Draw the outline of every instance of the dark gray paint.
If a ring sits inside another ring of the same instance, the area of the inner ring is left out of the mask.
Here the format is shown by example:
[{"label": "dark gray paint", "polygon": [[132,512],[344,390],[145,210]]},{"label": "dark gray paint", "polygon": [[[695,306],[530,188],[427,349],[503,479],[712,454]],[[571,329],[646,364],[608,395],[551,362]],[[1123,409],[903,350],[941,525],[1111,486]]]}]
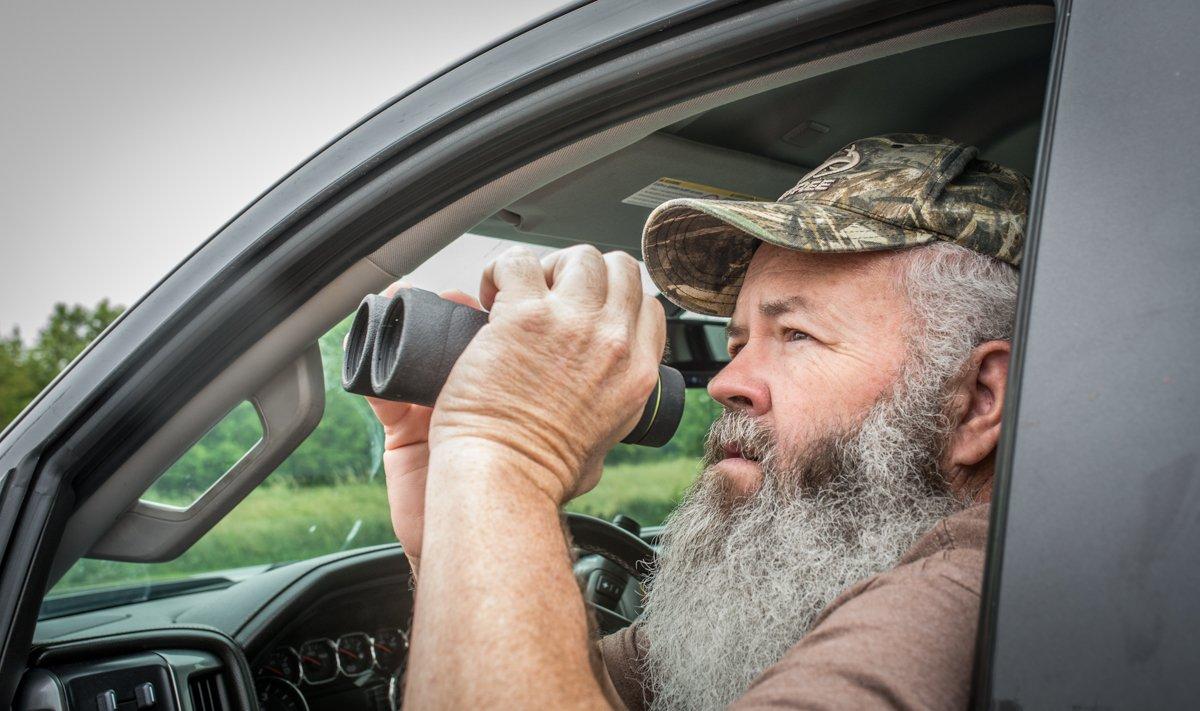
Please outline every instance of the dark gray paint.
[{"label": "dark gray paint", "polygon": [[580,137],[671,103],[850,46],[888,38],[993,4],[997,0],[981,0],[919,10],[934,0],[900,3],[890,0],[789,0],[722,11],[730,0],[673,0],[650,4],[613,1],[592,3],[523,34],[439,76],[359,124],[284,179],[234,219],[122,317],[14,422],[0,440],[0,545],[5,548],[0,577],[0,677],[0,704],[7,703],[24,666],[24,652],[70,509],[97,490],[106,477],[209,380],[284,317],[351,264],[470,189]]},{"label": "dark gray paint", "polygon": [[1195,117],[1200,109],[1200,46],[1194,40],[1198,7],[1190,0],[1146,4],[1115,1],[1074,3],[1069,19],[1055,122],[1052,133],[1019,400],[998,600],[991,701],[996,708],[1181,708],[1195,705],[1200,692],[1200,483],[1197,476],[1200,375],[1195,366],[1200,346],[1200,202]]}]

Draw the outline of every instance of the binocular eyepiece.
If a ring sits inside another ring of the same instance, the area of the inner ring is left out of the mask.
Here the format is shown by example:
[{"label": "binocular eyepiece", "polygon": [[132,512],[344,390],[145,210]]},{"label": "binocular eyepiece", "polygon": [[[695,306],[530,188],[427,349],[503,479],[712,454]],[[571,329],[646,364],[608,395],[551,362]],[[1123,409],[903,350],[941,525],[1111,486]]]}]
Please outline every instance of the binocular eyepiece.
[{"label": "binocular eyepiece", "polygon": [[[403,289],[391,298],[373,294],[365,297],[358,308],[346,342],[342,374],[342,386],[348,392],[390,400],[429,406],[434,404],[455,363],[475,335],[488,321],[488,313],[440,297],[423,289]],[[658,382],[644,406],[641,419],[622,443],[661,447],[674,435],[682,416],[685,388],[683,377],[677,370],[660,364]]]}]

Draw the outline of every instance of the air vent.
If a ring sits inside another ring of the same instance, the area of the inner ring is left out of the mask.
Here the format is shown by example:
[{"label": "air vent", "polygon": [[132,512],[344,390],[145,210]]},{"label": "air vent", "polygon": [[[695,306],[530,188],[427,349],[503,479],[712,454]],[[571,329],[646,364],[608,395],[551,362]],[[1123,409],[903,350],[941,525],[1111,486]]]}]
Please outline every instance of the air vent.
[{"label": "air vent", "polygon": [[225,690],[222,673],[211,673],[200,676],[194,676],[190,678],[188,683],[192,704],[193,711],[227,711],[231,708]]}]

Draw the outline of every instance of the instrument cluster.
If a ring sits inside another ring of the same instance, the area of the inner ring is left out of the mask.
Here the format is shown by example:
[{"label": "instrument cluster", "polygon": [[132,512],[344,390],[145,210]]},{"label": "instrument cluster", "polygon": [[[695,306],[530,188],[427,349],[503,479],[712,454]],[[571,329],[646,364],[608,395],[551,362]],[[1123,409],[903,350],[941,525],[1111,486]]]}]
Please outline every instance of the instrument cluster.
[{"label": "instrument cluster", "polygon": [[[309,639],[295,646],[280,646],[272,649],[256,671],[261,698],[270,695],[272,699],[260,698],[260,706],[289,711],[308,711],[310,696],[337,681],[354,682],[361,686],[378,677],[380,693],[386,693],[389,708],[398,708],[400,683],[409,642],[407,631],[399,627],[382,627],[370,634],[359,631],[345,633],[335,638],[321,637]],[[386,691],[381,683],[386,679]]]}]

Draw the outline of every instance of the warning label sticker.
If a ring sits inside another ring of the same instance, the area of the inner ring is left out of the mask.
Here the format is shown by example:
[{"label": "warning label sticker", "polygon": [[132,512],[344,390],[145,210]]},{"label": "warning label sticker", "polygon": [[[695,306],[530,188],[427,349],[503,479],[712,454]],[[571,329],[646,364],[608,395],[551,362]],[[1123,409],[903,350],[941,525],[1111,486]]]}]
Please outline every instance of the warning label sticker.
[{"label": "warning label sticker", "polygon": [[676,179],[663,177],[623,199],[621,203],[653,208],[669,200],[684,198],[756,201],[771,201],[766,198],[731,191],[707,185]]}]

